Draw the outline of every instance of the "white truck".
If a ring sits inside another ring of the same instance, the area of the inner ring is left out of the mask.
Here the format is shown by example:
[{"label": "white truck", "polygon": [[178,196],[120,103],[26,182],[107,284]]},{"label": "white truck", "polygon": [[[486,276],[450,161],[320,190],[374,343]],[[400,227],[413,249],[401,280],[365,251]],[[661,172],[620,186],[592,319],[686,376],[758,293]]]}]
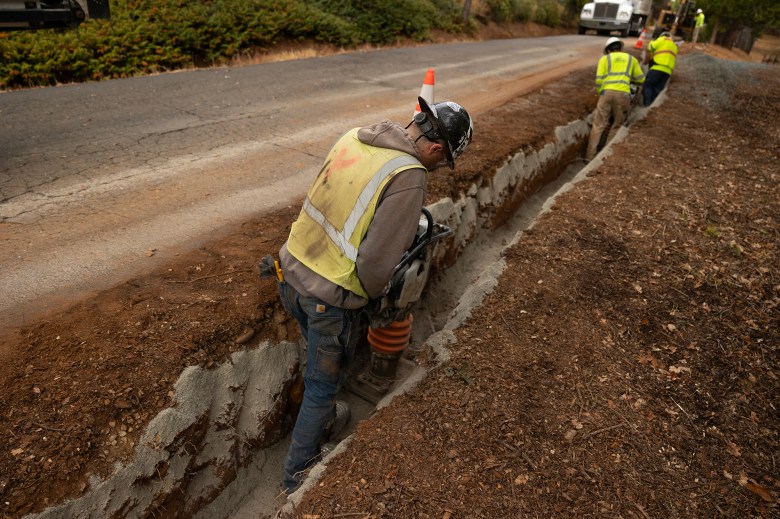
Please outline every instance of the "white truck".
[{"label": "white truck", "polygon": [[614,31],[619,31],[621,36],[638,35],[644,27],[651,14],[652,0],[595,0],[584,5],[581,12],[579,24],[579,34],[584,34],[588,30],[595,30],[598,34],[606,35]]}]

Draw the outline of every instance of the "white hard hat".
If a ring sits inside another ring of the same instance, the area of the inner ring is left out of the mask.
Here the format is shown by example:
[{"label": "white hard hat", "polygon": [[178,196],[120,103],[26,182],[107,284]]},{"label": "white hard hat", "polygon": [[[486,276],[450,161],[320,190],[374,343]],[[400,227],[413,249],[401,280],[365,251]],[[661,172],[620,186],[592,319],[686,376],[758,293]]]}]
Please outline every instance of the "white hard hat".
[{"label": "white hard hat", "polygon": [[703,12],[702,9],[697,9],[696,13],[699,14],[701,14]]},{"label": "white hard hat", "polygon": [[619,45],[621,51],[623,47],[623,43],[619,38],[615,37],[610,37],[606,42],[604,46],[604,52],[606,53],[610,47],[611,47],[616,44]]}]

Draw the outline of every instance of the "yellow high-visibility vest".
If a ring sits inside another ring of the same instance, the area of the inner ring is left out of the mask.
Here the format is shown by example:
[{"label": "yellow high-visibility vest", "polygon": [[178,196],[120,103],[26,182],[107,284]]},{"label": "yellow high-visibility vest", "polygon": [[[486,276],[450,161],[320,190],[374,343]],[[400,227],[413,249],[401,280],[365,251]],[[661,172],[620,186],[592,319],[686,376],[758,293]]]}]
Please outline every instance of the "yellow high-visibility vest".
[{"label": "yellow high-visibility vest", "polygon": [[658,70],[671,75],[676,63],[676,57],[678,53],[678,48],[672,39],[664,36],[652,41],[648,46],[648,50],[652,53],[653,66],[650,67],[650,70]]},{"label": "yellow high-visibility vest", "polygon": [[417,158],[400,151],[370,146],[359,141],[357,134],[359,129],[355,128],[346,133],[331,149],[321,170],[308,192],[298,219],[293,223],[287,245],[288,251],[311,270],[332,282],[362,297],[369,298],[357,277],[356,264],[359,247],[374,216],[379,196],[383,189],[394,176],[403,171],[414,168],[424,168]]},{"label": "yellow high-visibility vest", "polygon": [[596,85],[599,95],[605,90],[613,90],[623,92],[630,95],[630,83],[644,83],[644,74],[642,71],[637,59],[625,52],[610,52],[600,58],[597,68],[596,77]]}]

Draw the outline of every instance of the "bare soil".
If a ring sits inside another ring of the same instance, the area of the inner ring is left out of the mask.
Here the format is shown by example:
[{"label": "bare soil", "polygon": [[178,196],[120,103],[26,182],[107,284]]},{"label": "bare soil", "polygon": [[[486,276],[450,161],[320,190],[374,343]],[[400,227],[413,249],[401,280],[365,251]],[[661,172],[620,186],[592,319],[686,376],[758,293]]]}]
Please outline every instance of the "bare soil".
[{"label": "bare soil", "polygon": [[495,291],[458,331],[451,360],[431,373],[414,391],[396,399],[373,419],[360,424],[348,450],[329,464],[324,477],[297,507],[301,518],[444,517],[777,517],[780,488],[778,469],[778,304],[780,300],[778,213],[780,76],[776,68],[744,75],[734,84],[716,71],[686,68],[684,60],[670,87],[670,98],[631,129],[631,134],[589,178],[558,199],[553,209],[504,256],[508,264]]},{"label": "bare soil", "polygon": [[[732,91],[705,83],[682,64],[670,87],[670,98],[632,128],[630,137],[586,180],[565,196],[506,257],[508,265],[496,290],[458,333],[452,360],[432,373],[419,387],[360,425],[348,451],[331,462],[322,481],[300,504],[301,517],[641,517],[769,517],[778,514],[778,303],[780,299],[778,241],[780,76],[776,68],[745,76]],[[258,280],[256,264],[261,257],[279,251],[299,206],[252,221],[149,275],[129,281],[11,334],[13,356],[0,362],[0,517],[17,518],[85,492],[91,477],[107,477],[116,462],[128,459],[146,423],[169,404],[174,382],[186,365],[214,366],[260,339],[296,339],[297,329],[281,310],[273,283]],[[453,175],[434,173],[428,201],[457,194],[488,175],[517,149],[542,147],[556,126],[587,115],[596,106],[589,69],[479,116],[477,138]],[[713,87],[727,100],[713,104]]]}]

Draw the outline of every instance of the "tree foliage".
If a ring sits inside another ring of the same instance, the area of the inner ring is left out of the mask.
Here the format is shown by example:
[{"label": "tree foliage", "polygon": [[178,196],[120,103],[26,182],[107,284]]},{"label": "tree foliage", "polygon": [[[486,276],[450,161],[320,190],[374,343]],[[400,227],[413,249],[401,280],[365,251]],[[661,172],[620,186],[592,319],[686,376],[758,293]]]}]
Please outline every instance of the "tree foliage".
[{"label": "tree foliage", "polygon": [[455,0],[252,0],[111,0],[112,18],[108,20],[88,20],[75,30],[46,30],[0,34],[0,88],[24,87],[132,76],[147,73],[228,62],[236,56],[270,48],[282,41],[308,41],[346,47],[362,44],[386,44],[403,37],[424,41],[433,29],[458,32],[465,30]]},{"label": "tree foliage", "polygon": [[716,21],[721,30],[726,32],[749,27],[754,36],[759,36],[768,27],[776,29],[780,28],[780,3],[776,0],[698,0],[697,5],[704,10],[708,25]]},{"label": "tree foliage", "polygon": [[538,23],[552,27],[556,27],[560,25],[561,17],[561,5],[555,0],[542,0],[538,2],[536,11],[533,19]]}]

